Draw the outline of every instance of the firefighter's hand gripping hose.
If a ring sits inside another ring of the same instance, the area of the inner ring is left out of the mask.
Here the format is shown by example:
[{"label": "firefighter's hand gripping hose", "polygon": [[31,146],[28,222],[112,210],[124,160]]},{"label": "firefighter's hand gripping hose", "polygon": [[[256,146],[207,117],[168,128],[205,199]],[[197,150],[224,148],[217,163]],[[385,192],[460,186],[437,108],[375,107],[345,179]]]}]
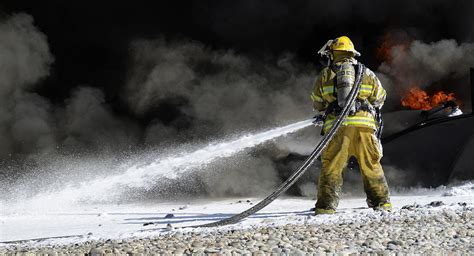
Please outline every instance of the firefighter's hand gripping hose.
[{"label": "firefighter's hand gripping hose", "polygon": [[324,125],[325,115],[326,114],[319,114],[315,116],[314,115],[312,123],[317,127],[319,126],[323,126]]},{"label": "firefighter's hand gripping hose", "polygon": [[214,222],[201,225],[193,226],[191,227],[213,227],[234,224],[262,209],[276,199],[297,181],[319,156],[329,143],[334,136],[344,120],[349,113],[353,104],[359,93],[362,79],[362,75],[364,72],[365,68],[363,64],[359,63],[357,66],[357,76],[354,85],[340,114],[336,119],[331,129],[327,132],[319,143],[302,165],[283,183],[272,193],[260,202],[252,207],[242,212],[231,217]]}]

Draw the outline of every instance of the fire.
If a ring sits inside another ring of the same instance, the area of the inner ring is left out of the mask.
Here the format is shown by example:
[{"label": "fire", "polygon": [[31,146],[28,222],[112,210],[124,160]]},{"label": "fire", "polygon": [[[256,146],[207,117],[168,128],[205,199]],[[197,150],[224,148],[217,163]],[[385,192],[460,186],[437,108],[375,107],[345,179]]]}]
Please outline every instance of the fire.
[{"label": "fire", "polygon": [[380,46],[376,49],[376,56],[378,60],[391,64],[393,59],[392,52],[393,47],[398,47],[403,50],[406,50],[409,46],[409,42],[410,44],[411,40],[408,36],[404,34],[394,33],[386,33],[382,38]]},{"label": "fire", "polygon": [[429,110],[439,105],[451,100],[455,100],[454,93],[446,93],[442,91],[436,92],[434,95],[430,96],[424,91],[418,87],[414,87],[409,90],[406,96],[402,98],[401,102],[402,106],[412,108],[410,109],[425,110]]},{"label": "fire", "polygon": [[[380,46],[376,48],[376,56],[378,60],[382,61],[385,66],[380,66],[383,68],[382,71],[386,71],[390,77],[390,75],[399,76],[399,79],[392,78],[396,85],[406,84],[406,82],[403,77],[398,75],[397,71],[405,69],[399,65],[405,65],[403,61],[406,54],[409,54],[409,50],[414,39],[409,36],[409,35],[402,31],[389,31],[381,39]],[[402,106],[412,109],[419,110],[429,110],[437,106],[445,103],[449,101],[456,101],[454,93],[450,93],[439,91],[431,95],[417,86],[418,82],[415,82],[415,84],[411,84],[411,89],[407,92],[402,88],[406,88],[403,86],[396,86],[394,89],[402,95],[404,95],[401,100]],[[455,102],[457,105],[461,104],[461,102]],[[396,70],[392,75],[391,70]],[[415,70],[410,71],[415,73]]]},{"label": "fire", "polygon": [[384,39],[381,44],[376,50],[376,55],[377,59],[390,63],[392,62],[391,50],[395,43],[386,36],[385,35]]}]

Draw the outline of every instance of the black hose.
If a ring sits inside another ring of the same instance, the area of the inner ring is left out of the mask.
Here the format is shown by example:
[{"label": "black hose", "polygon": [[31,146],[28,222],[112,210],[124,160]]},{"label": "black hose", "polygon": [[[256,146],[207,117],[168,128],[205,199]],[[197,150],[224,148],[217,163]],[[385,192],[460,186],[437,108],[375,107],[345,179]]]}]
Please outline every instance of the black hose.
[{"label": "black hose", "polygon": [[257,212],[265,207],[277,198],[296,182],[313,163],[327,146],[338,130],[342,123],[349,113],[352,105],[359,94],[362,78],[365,68],[363,64],[358,63],[357,75],[354,86],[351,91],[348,97],[349,98],[346,104],[334,122],[333,125],[302,165],[295,171],[292,174],[286,181],[279,186],[279,188],[257,204],[239,214],[237,214],[231,217],[214,222],[200,225],[192,226],[193,227],[213,227],[234,224],[247,217]]}]

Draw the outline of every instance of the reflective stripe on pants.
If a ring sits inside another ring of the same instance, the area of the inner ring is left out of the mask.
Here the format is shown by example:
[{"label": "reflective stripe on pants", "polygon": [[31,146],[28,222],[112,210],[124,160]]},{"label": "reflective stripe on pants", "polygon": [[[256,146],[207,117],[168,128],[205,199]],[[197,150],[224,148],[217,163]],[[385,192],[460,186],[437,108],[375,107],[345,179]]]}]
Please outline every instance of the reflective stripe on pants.
[{"label": "reflective stripe on pants", "polygon": [[322,164],[322,169],[319,178],[316,208],[321,209],[329,209],[336,210],[339,201],[339,197],[343,180],[342,179],[342,174],[347,165],[349,159],[352,155],[357,158],[367,198],[367,203],[369,207],[375,207],[389,202],[389,191],[380,160],[382,156],[382,150],[378,140],[375,136],[373,129],[363,127],[343,126],[338,131],[321,156]]}]

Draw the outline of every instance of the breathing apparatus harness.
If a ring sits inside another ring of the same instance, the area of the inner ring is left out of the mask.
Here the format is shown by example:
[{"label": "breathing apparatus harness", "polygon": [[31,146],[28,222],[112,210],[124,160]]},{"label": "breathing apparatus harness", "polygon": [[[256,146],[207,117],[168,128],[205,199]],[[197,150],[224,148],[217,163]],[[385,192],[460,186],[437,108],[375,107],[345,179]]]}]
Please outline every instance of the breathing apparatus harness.
[{"label": "breathing apparatus harness", "polygon": [[[330,47],[334,42],[334,40],[328,40],[327,42],[317,53],[322,57],[327,59],[327,63],[324,64],[331,69],[336,75],[333,81],[333,94],[337,99],[329,104],[324,114],[315,116],[314,124],[321,125],[325,121],[328,115],[332,114],[336,116],[340,115],[341,112],[347,101],[348,95],[354,85],[355,75],[359,66],[357,61],[352,58],[336,63],[334,61],[334,57],[331,52]],[[350,109],[349,116],[353,116],[360,111],[365,111],[371,113],[378,123],[378,127],[375,133],[376,133],[377,138],[381,138],[383,127],[383,121],[380,108],[375,107],[366,99],[362,100],[357,98],[356,99]],[[321,129],[321,135],[324,135],[324,131]]]},{"label": "breathing apparatus harness", "polygon": [[[365,100],[356,99],[354,103],[354,110],[349,113],[349,116],[353,116],[356,113],[360,111],[365,111],[371,113],[374,117],[378,124],[377,129],[375,133],[378,139],[381,139],[382,132],[383,130],[384,124],[380,108],[376,108],[365,99]],[[342,109],[339,105],[337,101],[334,101],[329,104],[326,110],[323,115],[319,115],[317,118],[319,122],[324,122],[328,115],[332,114],[337,116],[341,113]],[[321,129],[321,135],[325,135],[323,129]]]}]

